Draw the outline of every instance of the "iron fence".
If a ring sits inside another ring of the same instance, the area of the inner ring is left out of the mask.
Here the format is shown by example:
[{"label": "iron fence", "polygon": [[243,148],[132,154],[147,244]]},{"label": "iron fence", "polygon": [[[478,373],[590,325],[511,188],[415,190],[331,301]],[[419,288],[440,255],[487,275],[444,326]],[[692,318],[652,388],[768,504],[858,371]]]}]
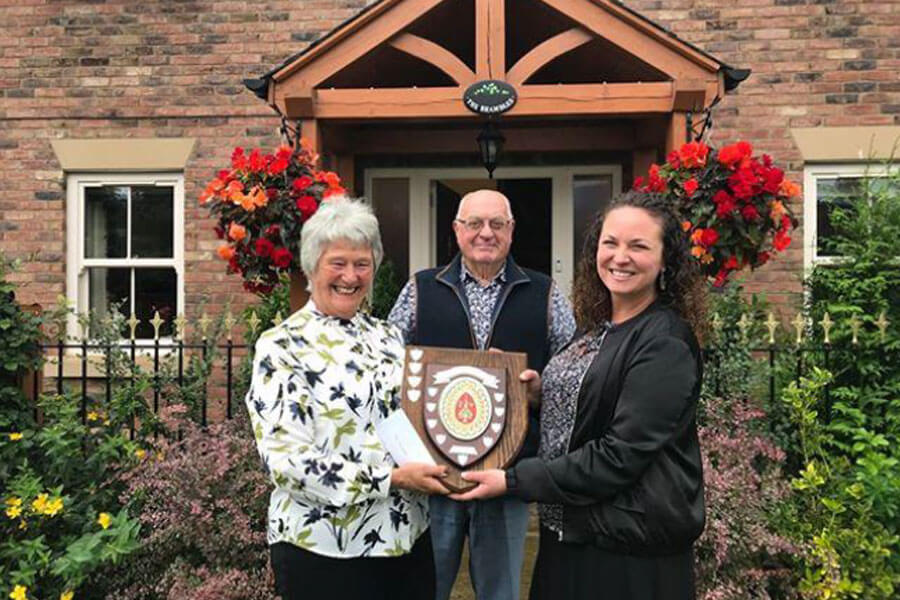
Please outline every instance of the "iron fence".
[{"label": "iron fence", "polygon": [[[166,339],[159,334],[163,321],[158,314],[150,321],[154,328],[153,340],[137,340],[134,332],[139,322],[134,315],[127,321],[131,337],[125,341],[98,342],[90,338],[86,325],[80,337],[74,341],[61,334],[56,341],[42,344],[44,367],[27,385],[34,399],[43,393],[74,393],[79,394],[82,420],[86,421],[93,403],[110,405],[115,385],[133,385],[136,378],[143,377],[151,383],[146,399],[154,412],[159,412],[166,390],[183,389],[189,378],[196,389],[198,418],[204,426],[211,420],[233,418],[235,402],[242,402],[236,394],[244,389],[250,372],[240,370],[252,354],[250,346],[245,340],[254,340],[262,321],[254,311],[243,322],[246,328],[235,338],[237,321],[229,311],[220,321],[221,327],[211,331],[212,319],[204,314],[190,333],[183,315],[173,320],[172,336]],[[851,362],[862,352],[874,353],[882,365],[897,364],[898,349],[887,344],[888,322],[884,314],[868,321],[873,325],[867,328],[856,316],[846,319],[839,344],[832,342],[836,324],[827,313],[814,325],[800,312],[790,322],[791,331],[779,331],[785,326],[770,312],[765,320],[754,319],[746,312],[735,323],[725,323],[716,315],[711,322],[711,340],[720,339],[726,330],[735,334],[729,347],[711,345],[702,351],[706,372],[706,385],[717,394],[729,383],[720,366],[736,343],[764,369],[766,391],[770,403],[775,401],[782,385],[799,380],[812,364],[828,370],[840,369],[843,358]],[[826,388],[824,407],[829,415],[831,410],[830,388]],[[277,313],[272,322],[277,325],[283,318]],[[211,416],[210,407],[218,409]]]}]

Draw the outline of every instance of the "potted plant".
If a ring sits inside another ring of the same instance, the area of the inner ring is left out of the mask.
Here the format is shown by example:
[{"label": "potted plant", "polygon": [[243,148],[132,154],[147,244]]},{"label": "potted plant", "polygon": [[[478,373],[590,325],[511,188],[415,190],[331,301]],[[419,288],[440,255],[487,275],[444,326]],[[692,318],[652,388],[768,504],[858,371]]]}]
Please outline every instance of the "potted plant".
[{"label": "potted plant", "polygon": [[242,275],[244,289],[261,296],[269,295],[285,273],[291,276],[291,306],[294,311],[306,300],[306,283],[301,271],[298,254],[301,228],[306,220],[315,213],[322,202],[345,191],[337,174],[316,168],[317,156],[302,142],[292,145],[281,145],[272,155],[255,148],[248,153],[241,146],[232,151],[230,168],[222,169],[206,186],[198,199],[216,218],[215,233],[223,242],[217,250],[218,257],[227,262],[228,272]]}]

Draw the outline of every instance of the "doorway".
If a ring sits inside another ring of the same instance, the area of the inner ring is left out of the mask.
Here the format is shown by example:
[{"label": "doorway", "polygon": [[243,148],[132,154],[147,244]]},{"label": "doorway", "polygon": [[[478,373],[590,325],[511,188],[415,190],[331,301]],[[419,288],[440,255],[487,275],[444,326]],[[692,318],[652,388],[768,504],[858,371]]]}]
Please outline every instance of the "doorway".
[{"label": "doorway", "polygon": [[457,251],[451,224],[460,198],[467,192],[483,188],[496,189],[509,197],[516,222],[511,253],[519,264],[551,275],[566,294],[570,291],[574,268],[590,220],[622,187],[621,165],[591,165],[554,167],[512,167],[498,168],[493,179],[484,178],[485,170],[478,168],[372,168],[365,171],[365,193],[379,219],[386,258],[392,262],[399,276],[404,280],[420,269],[446,264]]}]

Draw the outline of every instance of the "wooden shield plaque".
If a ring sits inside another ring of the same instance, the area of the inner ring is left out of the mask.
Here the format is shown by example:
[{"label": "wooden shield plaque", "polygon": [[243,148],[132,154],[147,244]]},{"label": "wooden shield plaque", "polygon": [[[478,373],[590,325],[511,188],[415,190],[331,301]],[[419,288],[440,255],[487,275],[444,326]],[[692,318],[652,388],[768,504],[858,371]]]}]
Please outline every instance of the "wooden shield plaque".
[{"label": "wooden shield plaque", "polygon": [[515,458],[524,442],[528,424],[528,413],[525,383],[519,382],[519,374],[527,368],[527,356],[523,353],[492,352],[445,348],[411,346],[406,349],[406,358],[402,396],[403,408],[437,464],[446,465],[450,473],[443,483],[453,491],[461,491],[475,487],[460,477],[461,471],[503,468]]}]

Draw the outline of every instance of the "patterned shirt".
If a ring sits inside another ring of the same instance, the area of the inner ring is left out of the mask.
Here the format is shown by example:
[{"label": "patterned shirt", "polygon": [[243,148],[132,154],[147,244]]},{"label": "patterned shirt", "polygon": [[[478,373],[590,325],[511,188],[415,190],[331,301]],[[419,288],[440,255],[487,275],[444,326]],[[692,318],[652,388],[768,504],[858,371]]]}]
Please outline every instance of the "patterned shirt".
[{"label": "patterned shirt", "polygon": [[399,332],[384,322],[359,312],[350,320],[326,316],[311,301],[285,321],[264,333],[257,342],[251,385],[246,401],[259,451],[274,487],[271,497],[268,520],[268,543],[287,542],[315,553],[332,557],[389,556],[407,553],[428,525],[426,497],[417,493],[389,488],[393,463],[376,436],[375,425],[399,408],[404,348]]},{"label": "patterned shirt", "polygon": [[[501,291],[506,281],[504,266],[485,286],[465,268],[465,261],[460,261],[461,269],[461,278],[473,329],[479,349],[486,350],[494,308]],[[550,312],[548,320],[548,343],[551,356],[568,343],[575,331],[575,323],[571,307],[554,282],[551,282]],[[409,341],[414,333],[416,320],[417,300],[415,279],[411,278],[404,287],[388,317],[390,323],[400,328],[405,340]]]},{"label": "patterned shirt", "polygon": [[[542,400],[540,412],[541,436],[538,455],[544,462],[560,457],[567,453],[576,416],[578,395],[585,374],[597,355],[605,335],[605,330],[591,333],[578,339],[549,361],[542,374]],[[561,534],[563,522],[563,506],[556,504],[539,504],[538,511],[541,525]]]}]

